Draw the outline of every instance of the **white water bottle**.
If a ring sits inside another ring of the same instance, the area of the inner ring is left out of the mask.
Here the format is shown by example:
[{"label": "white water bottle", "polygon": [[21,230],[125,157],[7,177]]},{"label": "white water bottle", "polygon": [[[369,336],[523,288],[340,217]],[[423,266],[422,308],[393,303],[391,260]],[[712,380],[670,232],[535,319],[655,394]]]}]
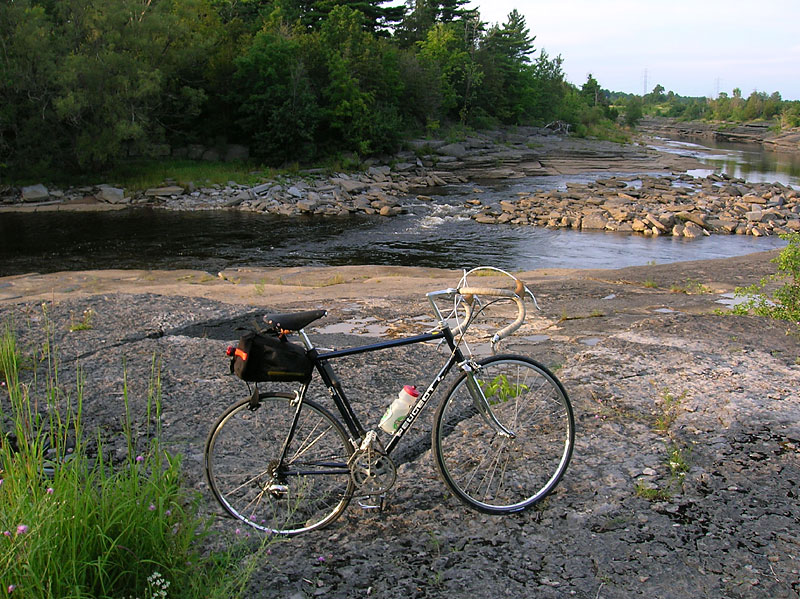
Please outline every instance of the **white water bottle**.
[{"label": "white water bottle", "polygon": [[411,407],[420,395],[415,386],[405,385],[398,396],[387,409],[380,422],[379,425],[385,432],[392,434],[398,429],[408,413]]}]

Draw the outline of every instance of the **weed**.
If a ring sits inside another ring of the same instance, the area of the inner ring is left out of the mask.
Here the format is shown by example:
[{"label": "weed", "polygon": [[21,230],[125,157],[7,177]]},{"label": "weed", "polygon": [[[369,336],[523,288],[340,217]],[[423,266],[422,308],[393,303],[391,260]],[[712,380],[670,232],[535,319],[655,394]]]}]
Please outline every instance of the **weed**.
[{"label": "weed", "polygon": [[332,286],[342,284],[346,282],[345,278],[341,274],[337,274],[322,282],[319,286],[321,287]]},{"label": "weed", "polygon": [[646,288],[657,288],[659,287],[658,283],[654,280],[650,278],[648,278],[643,282],[643,286]]},{"label": "weed", "polygon": [[689,459],[690,450],[683,448],[676,444],[673,444],[668,447],[668,463],[672,476],[682,480],[690,468]]},{"label": "weed", "polygon": [[671,426],[677,418],[679,411],[679,406],[681,402],[686,396],[685,390],[679,397],[674,396],[669,390],[664,390],[662,394],[661,408],[661,412],[656,419],[655,426],[656,430],[662,433],[667,433]]},{"label": "weed", "polygon": [[684,284],[673,284],[670,289],[673,292],[688,294],[706,294],[711,293],[711,289],[695,279],[688,278]]},{"label": "weed", "polygon": [[95,315],[94,309],[89,308],[84,311],[80,320],[76,321],[75,322],[74,315],[71,315],[70,320],[70,324],[68,328],[69,332],[74,332],[87,330],[91,330],[93,327],[92,321]]},{"label": "weed", "polygon": [[636,496],[649,501],[668,501],[671,497],[671,493],[666,490],[651,486],[642,481],[636,481],[634,492]]}]

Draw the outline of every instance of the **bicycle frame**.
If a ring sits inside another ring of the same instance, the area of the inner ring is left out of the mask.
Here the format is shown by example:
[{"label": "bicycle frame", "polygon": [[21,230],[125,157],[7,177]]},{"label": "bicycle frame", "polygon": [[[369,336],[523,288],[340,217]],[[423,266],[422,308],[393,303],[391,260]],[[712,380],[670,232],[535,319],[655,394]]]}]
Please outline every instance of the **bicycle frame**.
[{"label": "bicycle frame", "polygon": [[[455,288],[427,293],[427,297],[439,321],[439,328],[424,334],[388,341],[337,350],[322,351],[314,346],[303,329],[298,331],[319,375],[328,390],[349,434],[352,445],[357,449],[368,433],[359,420],[329,362],[341,358],[419,343],[444,340],[451,351],[450,356],[424,392],[413,405],[385,448],[386,454],[390,455],[419,416],[440,384],[455,365],[459,365],[468,375],[468,387],[484,420],[501,435],[511,438],[516,436],[496,419],[480,386],[472,376],[472,368],[463,354],[449,325],[434,301],[437,296],[454,294]],[[281,462],[285,459],[288,446],[294,435],[296,426],[308,388],[307,383],[302,386],[298,396],[298,402],[293,421],[281,454]]]},{"label": "bicycle frame", "polygon": [[[442,381],[454,366],[465,362],[464,356],[457,344],[449,326],[445,325],[441,329],[415,336],[338,350],[320,352],[315,347],[309,351],[309,355],[314,361],[315,367],[328,390],[356,447],[367,433],[356,415],[329,362],[331,360],[419,343],[444,340],[451,349],[451,355],[429,386],[413,405],[385,448],[388,455],[395,448],[422,411]],[[308,386],[304,385],[300,393],[301,404]],[[307,337],[303,333],[304,341],[310,345]]]}]

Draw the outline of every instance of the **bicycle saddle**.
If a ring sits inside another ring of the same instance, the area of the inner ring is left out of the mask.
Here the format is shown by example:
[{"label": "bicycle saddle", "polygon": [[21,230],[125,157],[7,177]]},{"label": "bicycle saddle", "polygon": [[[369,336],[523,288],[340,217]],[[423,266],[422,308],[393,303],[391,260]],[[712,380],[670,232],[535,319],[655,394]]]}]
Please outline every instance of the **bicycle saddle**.
[{"label": "bicycle saddle", "polygon": [[297,331],[304,328],[309,324],[327,314],[327,310],[313,310],[293,313],[277,314],[268,314],[263,317],[264,322],[269,326],[280,330],[291,331]]}]

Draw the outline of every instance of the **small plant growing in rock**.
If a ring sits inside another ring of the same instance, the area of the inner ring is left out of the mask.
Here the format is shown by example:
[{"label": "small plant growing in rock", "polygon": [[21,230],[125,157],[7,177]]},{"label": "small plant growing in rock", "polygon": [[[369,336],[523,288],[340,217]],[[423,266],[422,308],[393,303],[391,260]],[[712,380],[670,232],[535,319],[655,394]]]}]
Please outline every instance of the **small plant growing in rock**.
[{"label": "small plant growing in rock", "polygon": [[[788,244],[772,262],[776,263],[778,272],[762,279],[759,283],[746,287],[736,289],[736,295],[746,300],[735,307],[734,312],[738,314],[746,314],[750,312],[775,319],[790,321],[800,325],[800,233],[790,233],[780,237],[787,240]],[[782,281],[783,285],[779,287],[770,295],[766,290],[767,286],[777,281]]]},{"label": "small plant growing in rock", "polygon": [[71,319],[71,323],[69,327],[69,332],[74,332],[86,330],[90,330],[94,327],[92,321],[95,314],[94,310],[90,308],[84,311],[81,319],[76,321],[73,316]]},{"label": "small plant growing in rock", "polygon": [[668,463],[672,476],[678,479],[683,480],[690,467],[688,453],[689,455],[689,450],[676,444],[670,446],[668,449]]}]

